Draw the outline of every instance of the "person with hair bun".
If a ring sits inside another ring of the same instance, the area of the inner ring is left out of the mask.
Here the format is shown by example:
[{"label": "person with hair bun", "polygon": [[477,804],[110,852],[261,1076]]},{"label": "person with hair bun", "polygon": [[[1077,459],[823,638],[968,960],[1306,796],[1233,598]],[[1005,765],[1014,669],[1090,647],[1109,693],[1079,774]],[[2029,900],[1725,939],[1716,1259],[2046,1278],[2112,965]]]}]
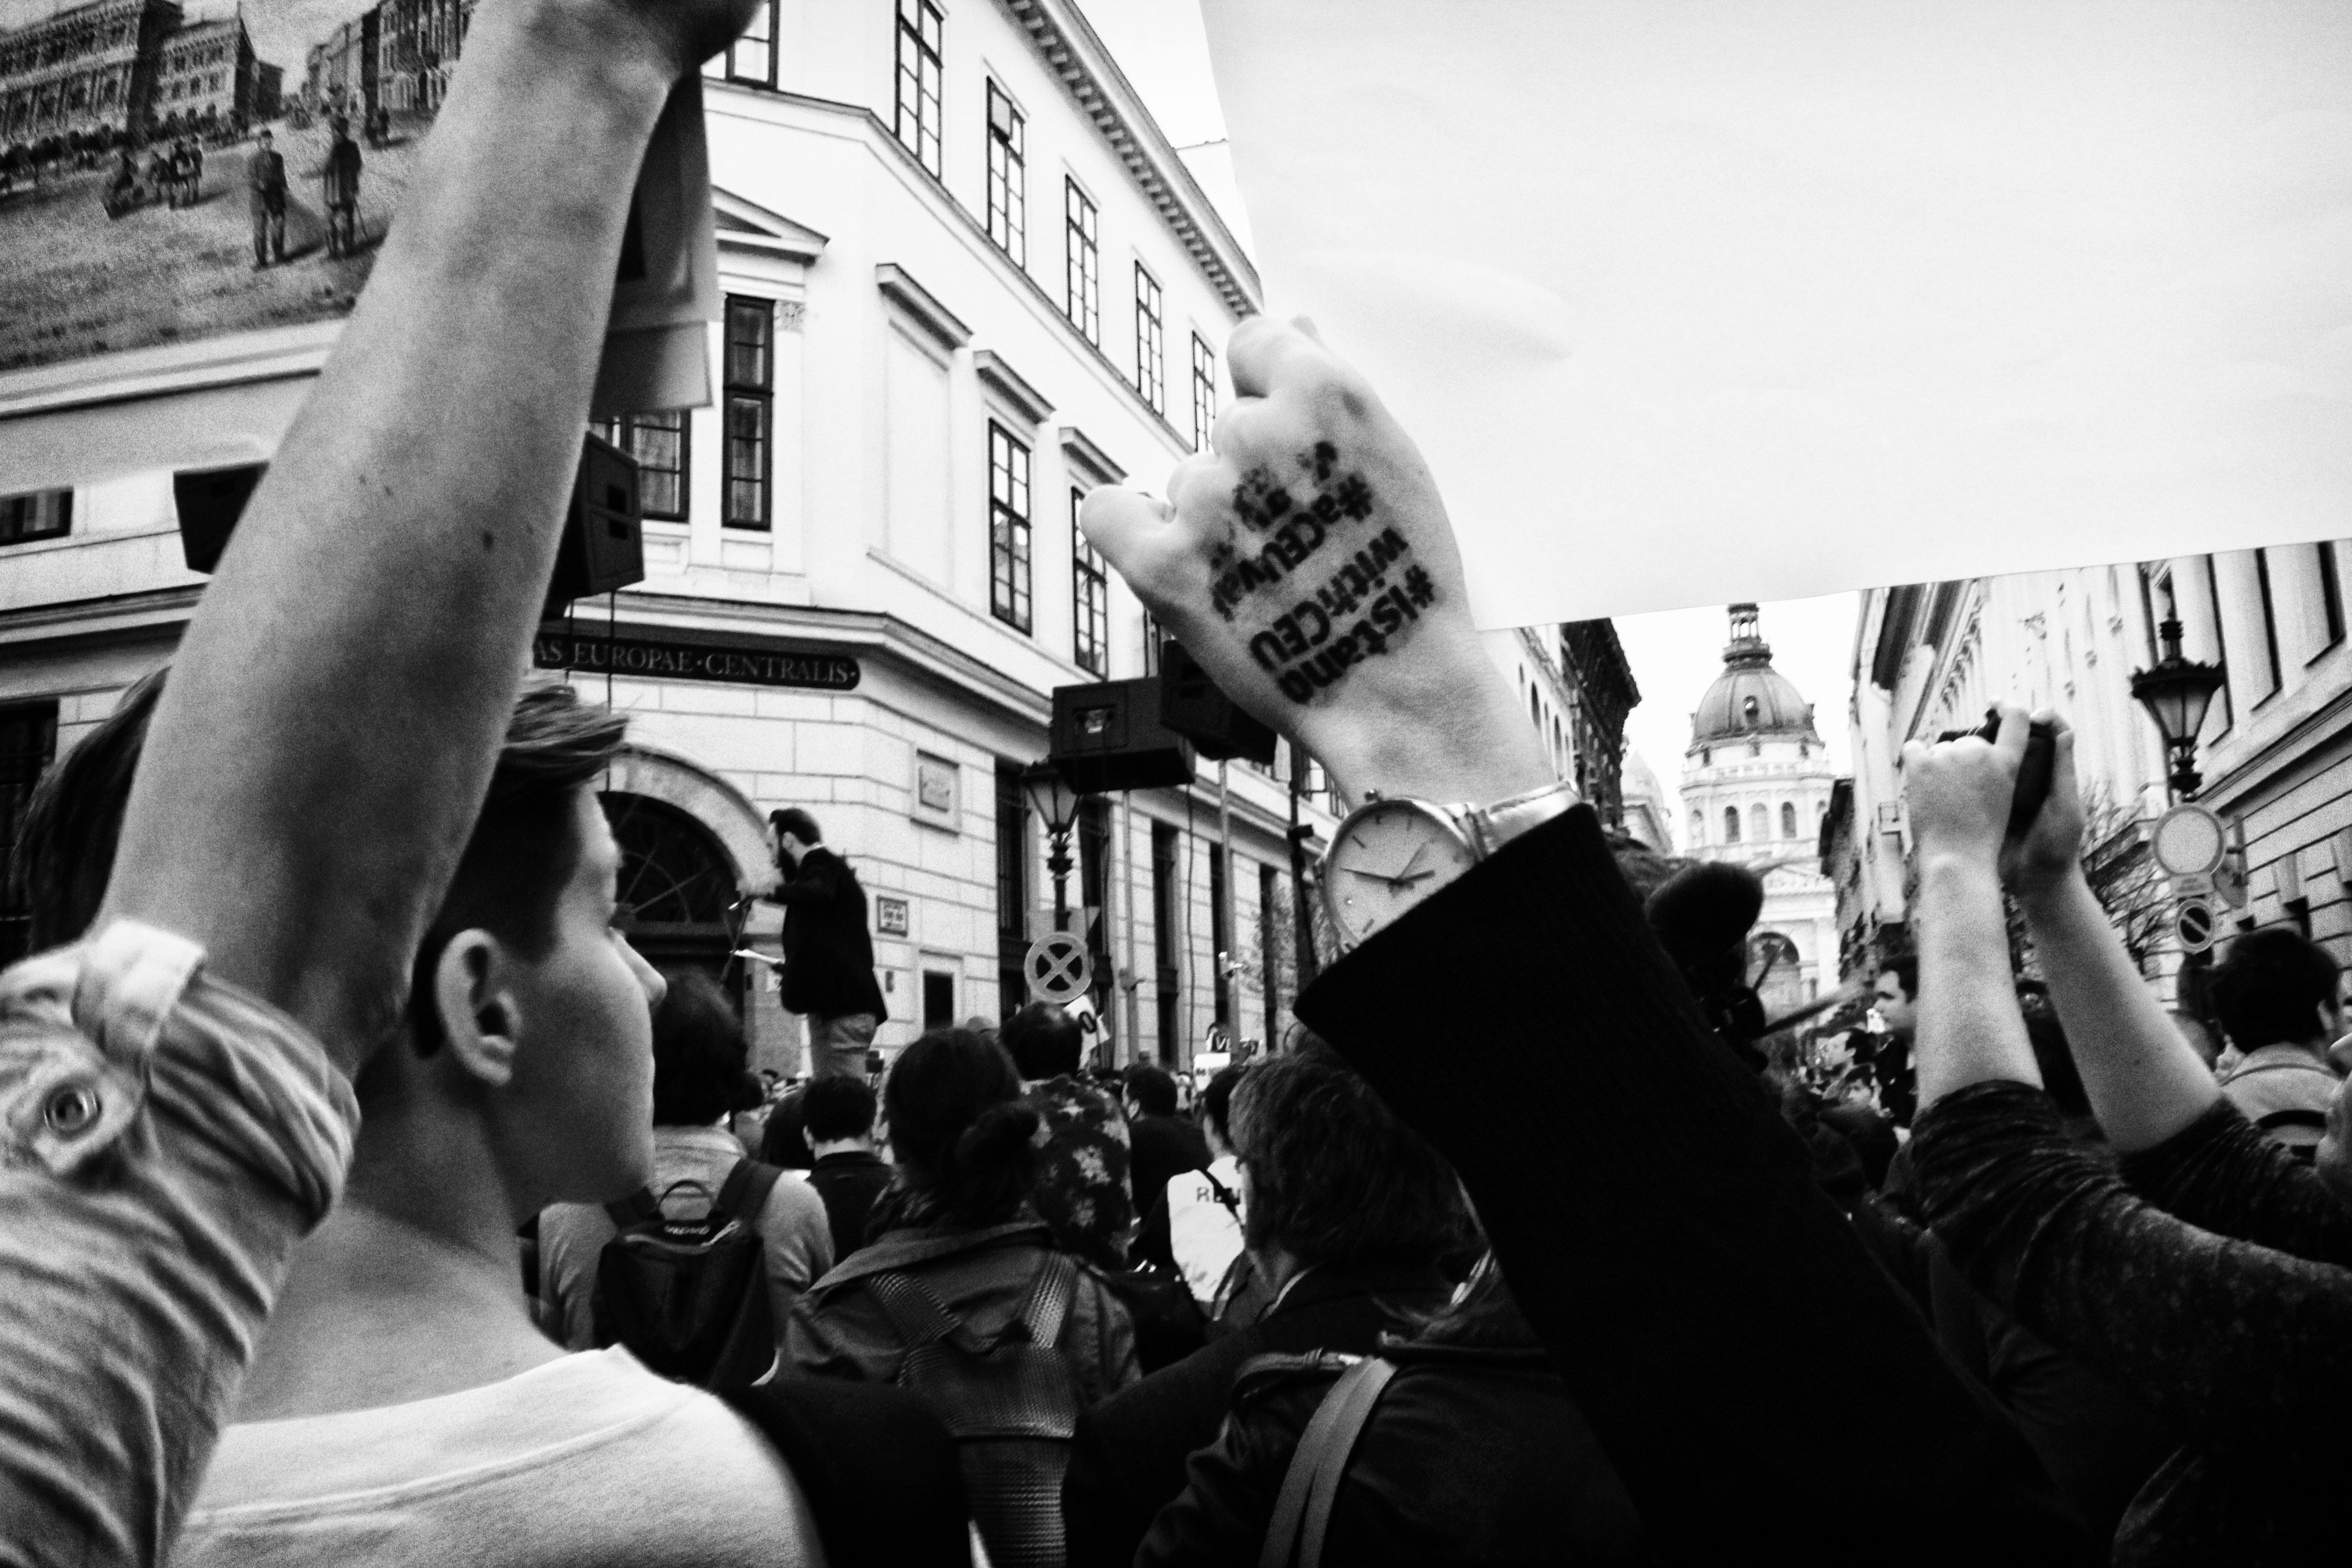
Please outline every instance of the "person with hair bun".
[{"label": "person with hair bun", "polygon": [[[1052,1234],[1030,1203],[1039,1116],[1022,1098],[1021,1074],[1002,1047],[959,1027],[928,1033],[902,1052],[886,1083],[883,1100],[896,1166],[892,1184],[875,1200],[863,1248],[813,1286],[796,1304],[785,1331],[785,1363],[800,1373],[887,1384],[898,1380],[908,1350],[868,1284],[878,1275],[902,1273],[926,1287],[982,1342],[992,1342],[1013,1322],[1043,1268],[1058,1254]],[[1081,1405],[1091,1405],[1140,1378],[1131,1323],[1124,1308],[1093,1274],[1082,1269],[1055,1346],[1070,1365]]]}]

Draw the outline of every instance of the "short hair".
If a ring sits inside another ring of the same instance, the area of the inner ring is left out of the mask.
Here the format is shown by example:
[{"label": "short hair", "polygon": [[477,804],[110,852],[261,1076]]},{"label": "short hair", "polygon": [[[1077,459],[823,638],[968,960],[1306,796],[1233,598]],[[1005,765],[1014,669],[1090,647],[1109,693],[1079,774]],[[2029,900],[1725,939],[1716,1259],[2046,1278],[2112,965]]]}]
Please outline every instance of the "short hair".
[{"label": "short hair", "polygon": [[1003,1049],[962,1028],[928,1032],[905,1049],[892,1068],[884,1092],[898,1182],[926,1201],[941,1223],[974,1226],[1008,1221],[1027,1200],[1034,1173],[1036,1111],[1023,1100],[1020,1073]]},{"label": "short hair", "polygon": [[[626,720],[582,702],[570,686],[546,680],[527,685],[518,697],[487,796],[439,910],[428,926],[414,966],[408,1015],[415,1047],[424,1057],[437,1051],[443,1036],[427,980],[447,942],[465,929],[485,928],[530,958],[543,957],[555,940],[555,907],[579,860],[572,803],[574,793],[598,777],[623,748]],[[160,668],[128,689],[113,712],[54,767],[36,793],[20,840],[17,859],[38,949],[72,942],[85,933],[99,911],[110,879],[136,768],[167,675]]]},{"label": "short hair", "polygon": [[1055,1003],[1033,1002],[1017,1010],[1003,1026],[999,1037],[1024,1079],[1034,1081],[1078,1072],[1084,1047],[1084,1029],[1074,1016]]},{"label": "short hair", "polygon": [[1201,1115],[1213,1128],[1217,1137],[1230,1148],[1232,1144],[1230,1105],[1234,1089],[1248,1069],[1245,1066],[1235,1064],[1220,1069],[1200,1092],[1199,1106]]},{"label": "short hair", "polygon": [[2211,976],[2209,994],[2219,1026],[2242,1053],[2273,1043],[2305,1041],[2323,1030],[2316,1009],[2336,1003],[2340,965],[2331,954],[2290,926],[2265,927],[2233,939],[2224,960]]},{"label": "short hair", "polygon": [[748,1071],[748,1048],[741,1023],[719,982],[698,969],[669,974],[667,993],[652,1021],[654,1055],[653,1121],[657,1126],[708,1126],[731,1111],[752,1109],[763,1099],[758,1079]]},{"label": "short hair", "polygon": [[1906,955],[1887,959],[1878,966],[1879,973],[1892,973],[1895,975],[1906,999],[1916,1002],[1918,997],[1918,962],[1916,956]]},{"label": "short hair", "polygon": [[1439,1266],[1475,1237],[1475,1225],[1453,1170],[1434,1149],[1403,1124],[1353,1070],[1318,1039],[1303,1049],[1252,1066],[1234,1093],[1231,1106],[1237,1153],[1247,1168],[1250,1185],[1244,1238],[1254,1249],[1277,1243],[1303,1264],[1356,1265],[1377,1261]]},{"label": "short hair", "polygon": [[1177,1108],[1177,1088],[1175,1079],[1163,1068],[1154,1064],[1139,1062],[1129,1067],[1122,1077],[1123,1092],[1137,1103],[1144,1114],[1153,1116],[1173,1116]]},{"label": "short hair", "polygon": [[868,1136],[873,1131],[877,1107],[877,1096],[865,1079],[854,1074],[829,1074],[814,1079],[803,1092],[801,1102],[805,1137],[812,1142],[835,1142]]},{"label": "short hair", "polygon": [[780,837],[788,833],[804,843],[814,844],[822,842],[822,834],[813,816],[801,807],[777,809],[770,814],[770,823]]}]

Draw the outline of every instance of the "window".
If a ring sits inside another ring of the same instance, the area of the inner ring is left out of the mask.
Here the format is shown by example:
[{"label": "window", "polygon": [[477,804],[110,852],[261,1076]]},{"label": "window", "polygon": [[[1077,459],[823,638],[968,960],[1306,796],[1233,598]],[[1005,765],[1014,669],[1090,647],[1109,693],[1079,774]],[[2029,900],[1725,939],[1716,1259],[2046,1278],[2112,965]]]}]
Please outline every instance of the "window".
[{"label": "window", "polygon": [[2270,683],[2267,693],[2274,694],[2284,685],[2276,630],[2273,597],[2266,549],[2257,549],[2252,552],[2255,572],[2261,615],[2261,625]]},{"label": "window", "polygon": [[992,420],[989,426],[991,550],[991,611],[995,617],[1025,634],[1031,630],[1030,450]]},{"label": "window", "polygon": [[1227,972],[1231,947],[1226,921],[1227,868],[1223,846],[1211,844],[1208,850],[1211,915],[1211,948],[1215,967],[1214,1021],[1230,1028],[1233,1023],[1231,1001],[1234,991],[1234,977]]},{"label": "window", "polygon": [[[2214,643],[2214,662],[2228,669],[2226,645],[2221,618],[2221,605],[2214,556],[2209,554],[2202,557]],[[2225,733],[2233,726],[2234,717],[2230,683],[2225,681],[2216,692],[2216,705],[2221,710],[2221,725],[2216,733]]]},{"label": "window", "polygon": [[66,536],[70,531],[73,492],[69,488],[24,493],[0,498],[0,546]]},{"label": "window", "polygon": [[1027,826],[1030,815],[1023,787],[1021,764],[999,759],[994,767],[994,807],[1000,1014],[1008,1017],[1027,1000],[1024,963],[1027,942],[1027,911],[1030,905]]},{"label": "window", "polygon": [[1793,804],[1784,802],[1780,808],[1781,836],[1785,838],[1794,838],[1797,835],[1797,815]]},{"label": "window", "polygon": [[1084,492],[1074,487],[1070,492],[1073,560],[1074,658],[1080,667],[1099,679],[1108,676],[1108,582],[1106,563],[1085,537],[1077,523]]},{"label": "window", "polygon": [[989,236],[1017,265],[1025,266],[1025,122],[1022,114],[994,81],[988,82],[987,202],[986,226]]},{"label": "window", "polygon": [[926,0],[898,0],[897,32],[897,87],[895,135],[935,178],[942,172],[940,142],[942,15]]},{"label": "window", "polygon": [[1704,843],[1705,828],[1705,817],[1701,811],[1695,809],[1690,813],[1690,846],[1695,848]]},{"label": "window", "polygon": [[1155,412],[1165,412],[1163,309],[1161,289],[1139,262],[1135,267],[1137,388]]},{"label": "window", "polygon": [[1073,180],[1066,180],[1066,312],[1089,342],[1100,346],[1097,216],[1096,206]]},{"label": "window", "polygon": [[1739,814],[1736,807],[1727,806],[1724,811],[1724,842],[1728,843],[1738,843],[1741,837]]},{"label": "window", "polygon": [[1182,975],[1179,942],[1178,830],[1156,821],[1150,826],[1150,868],[1157,1053],[1163,1065],[1174,1065],[1178,1050],[1179,1014]]},{"label": "window", "polygon": [[1768,810],[1760,802],[1750,806],[1750,837],[1756,841],[1764,841],[1769,838],[1769,826]]},{"label": "window", "polygon": [[16,852],[26,814],[37,782],[55,756],[58,704],[50,700],[0,708],[0,966],[14,962],[30,951],[31,910],[22,900],[21,868],[16,863]]},{"label": "window", "polygon": [[745,30],[723,56],[725,79],[766,87],[775,86],[775,23],[773,0],[762,0]]},{"label": "window", "polygon": [[1208,449],[1216,416],[1215,357],[1213,352],[1197,332],[1192,338],[1192,434],[1196,452]]},{"label": "window", "polygon": [[727,300],[725,366],[725,422],[726,451],[724,524],[730,527],[766,530],[771,522],[769,471],[773,385],[773,304],[766,300],[730,295]]},{"label": "window", "polygon": [[682,521],[688,519],[688,416],[684,411],[640,414],[595,423],[596,432],[633,457],[639,465],[641,502],[646,519]]},{"label": "window", "polygon": [[1141,616],[1142,672],[1146,677],[1159,674],[1160,656],[1162,635],[1154,616],[1147,609]]},{"label": "window", "polygon": [[2327,646],[2332,647],[2345,637],[2345,613],[2336,546],[2333,542],[2323,542],[2315,546],[2320,587]]},{"label": "window", "polygon": [[955,973],[950,970],[926,969],[922,974],[922,1027],[925,1032],[952,1027],[956,1024],[955,990]]}]

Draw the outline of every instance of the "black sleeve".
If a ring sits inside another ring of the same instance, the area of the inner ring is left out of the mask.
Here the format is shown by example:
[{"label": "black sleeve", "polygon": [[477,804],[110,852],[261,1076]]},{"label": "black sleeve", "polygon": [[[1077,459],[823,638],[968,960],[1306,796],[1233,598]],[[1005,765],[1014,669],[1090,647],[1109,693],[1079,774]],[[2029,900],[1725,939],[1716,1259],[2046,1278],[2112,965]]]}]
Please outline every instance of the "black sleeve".
[{"label": "black sleeve", "polygon": [[2122,1157],[2123,1177],[2150,1203],[2197,1227],[2315,1261],[2352,1267],[2352,1211],[2328,1191],[2314,1170],[2255,1128],[2225,1099],[2184,1130],[2157,1147]]},{"label": "black sleeve", "polygon": [[2056,1110],[2040,1089],[1996,1080],[1948,1095],[1922,1115],[1915,1133],[1919,1177],[1935,1232],[1969,1281],[2035,1334],[2142,1396],[2185,1437],[2230,1447],[2263,1448],[2288,1438],[2303,1449],[2341,1427],[2342,1390],[2352,1386],[2352,1271],[2211,1233],[2154,1207],[2089,1152],[2067,1139]]},{"label": "black sleeve", "polygon": [[781,882],[775,889],[761,896],[769,901],[787,905],[828,906],[837,900],[840,889],[836,861],[829,855],[820,856],[813,854],[804,858],[795,875]]},{"label": "black sleeve", "polygon": [[1172,1254],[1170,1208],[1163,1187],[1141,1222],[1129,1255],[1133,1260],[1144,1264],[1172,1269],[1178,1267]]},{"label": "black sleeve", "polygon": [[[1815,1186],[1808,1156],[1768,1093],[1707,1028],[1618,871],[1590,809],[1581,807],[1514,842],[1331,967],[1298,1002],[1298,1016],[1347,1056],[1401,1116],[1451,1158],[1471,1194],[1514,1291],[1667,1556],[1692,1561],[1820,1560],[1824,1518],[1866,1555],[1899,1541],[1909,1558],[2096,1560],[2011,1426],[1942,1356],[1924,1321]],[[1837,1346],[1833,1367],[1801,1347]]]}]

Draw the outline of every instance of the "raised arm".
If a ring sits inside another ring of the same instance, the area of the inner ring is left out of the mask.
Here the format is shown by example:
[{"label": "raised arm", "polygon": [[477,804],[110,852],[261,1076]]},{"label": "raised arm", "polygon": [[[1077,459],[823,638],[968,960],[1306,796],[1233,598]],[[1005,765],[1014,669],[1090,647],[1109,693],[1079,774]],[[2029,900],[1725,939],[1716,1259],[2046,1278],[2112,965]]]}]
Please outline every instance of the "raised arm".
[{"label": "raised arm", "polygon": [[413,954],[478,808],[527,658],[576,464],[635,169],[672,84],[730,38],[747,0],[488,0],[369,284],[248,508],[183,641],[134,785],[105,910],[183,933],[207,950],[212,971],[288,1009],[351,1071],[398,1019]]},{"label": "raised arm", "polygon": [[2159,1006],[2087,883],[2081,858],[2084,816],[2074,763],[2074,737],[2062,718],[2047,713],[2038,716],[2056,728],[2056,755],[2050,796],[2025,839],[2004,855],[2004,869],[2026,918],[2067,1042],[2095,1113],[2113,1147],[2125,1153],[2152,1148],[2185,1130],[2221,1097],[2213,1077]]},{"label": "raised arm", "polygon": [[2004,1079],[2040,1088],[2041,1079],[2017,1003],[2010,962],[1998,859],[2029,728],[2023,710],[2005,707],[1996,742],[1971,737],[1929,748],[1915,741],[1904,749],[1905,788],[1917,844],[1920,1001],[1916,1047],[1918,1099],[1922,1109],[1969,1084]]}]

